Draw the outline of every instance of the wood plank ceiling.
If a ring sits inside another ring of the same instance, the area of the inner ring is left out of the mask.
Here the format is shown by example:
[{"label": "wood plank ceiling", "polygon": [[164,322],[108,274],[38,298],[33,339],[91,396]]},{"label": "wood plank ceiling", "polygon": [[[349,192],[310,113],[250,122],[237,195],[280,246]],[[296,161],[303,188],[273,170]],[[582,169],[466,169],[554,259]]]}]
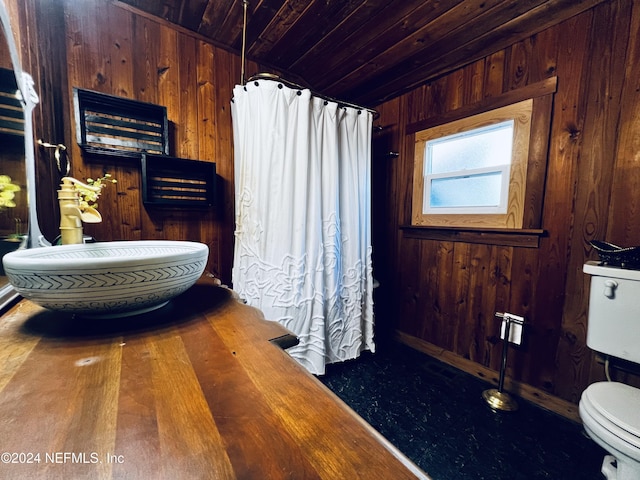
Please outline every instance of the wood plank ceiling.
[{"label": "wood plank ceiling", "polygon": [[[248,0],[247,12],[246,58],[271,67],[273,72],[331,97],[368,106],[373,106],[519,41],[607,0]],[[220,47],[239,53],[242,46],[243,0],[121,0],[120,2],[198,33]]]}]

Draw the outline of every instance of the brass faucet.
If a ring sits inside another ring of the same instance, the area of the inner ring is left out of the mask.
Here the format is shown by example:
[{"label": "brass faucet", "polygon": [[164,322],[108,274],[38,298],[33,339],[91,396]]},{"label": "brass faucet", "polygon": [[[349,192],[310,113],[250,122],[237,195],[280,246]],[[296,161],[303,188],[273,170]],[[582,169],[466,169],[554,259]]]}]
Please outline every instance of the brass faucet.
[{"label": "brass faucet", "polygon": [[100,191],[100,187],[89,186],[72,177],[63,177],[58,194],[61,215],[60,224],[61,242],[63,245],[72,244],[79,244],[83,243],[83,235],[82,222],[89,223],[100,223],[102,220],[100,213],[94,208],[87,206],[81,207],[79,194],[76,186],[78,185],[86,189],[98,192]]}]

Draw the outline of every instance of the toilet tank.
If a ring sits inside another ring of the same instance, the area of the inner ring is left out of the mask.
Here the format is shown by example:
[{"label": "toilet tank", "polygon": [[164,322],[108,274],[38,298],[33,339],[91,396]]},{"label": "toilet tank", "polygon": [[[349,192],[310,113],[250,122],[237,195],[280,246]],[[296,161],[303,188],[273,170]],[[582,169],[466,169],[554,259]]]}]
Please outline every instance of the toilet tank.
[{"label": "toilet tank", "polygon": [[587,333],[587,345],[593,350],[640,364],[640,271],[600,265],[600,262],[593,261],[584,264],[583,271],[591,276]]}]

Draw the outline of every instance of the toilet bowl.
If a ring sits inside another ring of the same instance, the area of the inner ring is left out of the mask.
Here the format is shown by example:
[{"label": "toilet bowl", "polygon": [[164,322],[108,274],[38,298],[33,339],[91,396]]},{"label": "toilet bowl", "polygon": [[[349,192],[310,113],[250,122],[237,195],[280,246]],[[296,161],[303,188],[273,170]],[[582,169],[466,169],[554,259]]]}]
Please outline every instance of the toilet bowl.
[{"label": "toilet bowl", "polygon": [[579,405],[579,412],[585,429],[590,437],[611,455],[605,457],[602,467],[602,472],[608,480],[640,480],[640,389],[616,382],[599,382],[591,385],[583,392]]}]

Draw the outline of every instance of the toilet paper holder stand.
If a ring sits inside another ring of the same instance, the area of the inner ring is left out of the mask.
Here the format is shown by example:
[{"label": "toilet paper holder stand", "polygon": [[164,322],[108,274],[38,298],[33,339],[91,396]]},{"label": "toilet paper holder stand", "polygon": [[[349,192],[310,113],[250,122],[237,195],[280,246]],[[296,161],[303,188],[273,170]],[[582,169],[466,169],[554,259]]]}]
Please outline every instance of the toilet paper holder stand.
[{"label": "toilet paper holder stand", "polygon": [[512,324],[524,325],[524,318],[513,314],[496,312],[495,316],[502,319],[504,324],[504,329],[503,346],[499,381],[497,390],[494,388],[483,391],[482,395],[484,400],[493,410],[508,411],[514,411],[518,409],[518,405],[515,399],[510,395],[504,391],[504,380],[508,354],[508,345],[511,338],[510,334]]}]

